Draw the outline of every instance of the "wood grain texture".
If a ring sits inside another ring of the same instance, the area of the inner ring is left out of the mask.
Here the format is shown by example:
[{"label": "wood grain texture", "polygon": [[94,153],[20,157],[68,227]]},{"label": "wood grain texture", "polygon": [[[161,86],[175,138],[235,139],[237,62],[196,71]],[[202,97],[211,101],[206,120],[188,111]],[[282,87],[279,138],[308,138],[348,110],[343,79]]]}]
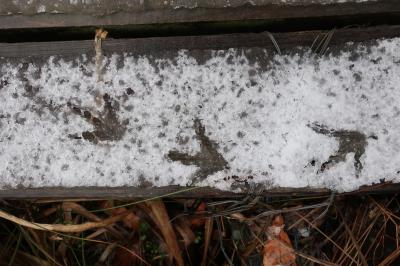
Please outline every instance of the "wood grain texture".
[{"label": "wood grain texture", "polygon": [[165,8],[161,7],[157,8],[152,7],[148,8],[126,9],[129,12],[118,10],[112,10],[108,5],[100,6],[100,10],[94,10],[88,13],[80,11],[78,6],[73,9],[66,9],[65,12],[53,13],[42,13],[32,14],[28,12],[24,14],[11,11],[9,15],[0,15],[0,29],[44,28],[53,27],[72,27],[95,26],[126,25],[163,24],[226,21],[255,20],[276,20],[302,18],[314,18],[344,16],[372,16],[378,14],[383,14],[387,15],[400,13],[400,6],[397,0],[382,0],[378,1],[369,1],[361,3],[352,2],[329,4],[317,4],[312,1],[302,1],[296,4],[279,4],[274,1],[267,2],[262,5],[263,1],[254,1],[260,4],[252,5],[244,2],[241,6],[229,7],[222,4],[212,5],[203,5],[199,7],[189,8]]},{"label": "wood grain texture", "polygon": [[[167,51],[176,51],[181,49],[194,50],[222,50],[232,48],[257,48],[276,49],[267,32],[262,33],[254,33],[232,34],[197,36],[163,37],[144,38],[132,39],[106,39],[103,43],[102,47],[104,54],[123,53],[143,54]],[[9,58],[44,57],[57,55],[66,57],[84,54],[94,54],[94,48],[93,41],[88,40],[86,41],[42,42],[26,43],[0,43],[0,57]],[[347,42],[358,42],[383,38],[392,38],[400,36],[400,26],[396,25],[392,26],[382,26],[362,28],[344,28],[335,30],[329,45],[332,46],[346,43]],[[316,37],[322,34],[326,34],[328,31],[301,31],[297,32],[275,33],[273,35],[281,50],[290,49],[299,46],[311,46]]]},{"label": "wood grain texture", "polygon": [[86,14],[99,16],[103,16],[123,11],[128,12],[143,12],[153,10],[167,10],[186,9],[207,8],[211,9],[245,7],[260,7],[272,5],[287,7],[294,6],[323,5],[332,4],[353,3],[384,2],[384,0],[318,0],[233,0],[229,1],[225,0],[187,0],[171,1],[149,0],[117,0],[113,1],[105,0],[88,1],[52,0],[34,0],[26,1],[2,0],[2,4],[0,7],[0,14],[6,15],[9,14],[16,14],[31,15],[47,13],[80,14]]},{"label": "wood grain texture", "polygon": [[[163,196],[164,197],[189,198],[214,198],[218,197],[231,198],[238,198],[248,195],[270,197],[328,196],[332,192],[326,189],[306,188],[275,188],[270,190],[258,191],[259,192],[250,191],[246,193],[236,193],[227,191],[223,191],[208,187],[198,187],[188,190],[188,187],[170,186],[165,187],[150,187],[146,188],[130,187],[116,187],[112,188],[106,187],[79,187],[67,188],[59,187],[37,188],[30,188],[10,189],[0,190],[0,199],[92,199],[106,199],[110,198],[117,199],[130,199],[151,198]],[[392,193],[396,193],[400,192],[400,184],[395,184],[388,182],[362,187],[355,191],[339,194],[337,196],[379,194]]]}]

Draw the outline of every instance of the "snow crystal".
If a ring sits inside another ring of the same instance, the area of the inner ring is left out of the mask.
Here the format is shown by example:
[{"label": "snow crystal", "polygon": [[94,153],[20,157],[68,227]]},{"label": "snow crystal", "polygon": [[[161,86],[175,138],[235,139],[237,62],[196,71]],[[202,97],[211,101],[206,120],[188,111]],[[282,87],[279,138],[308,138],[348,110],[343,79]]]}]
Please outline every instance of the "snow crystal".
[{"label": "snow crystal", "polygon": [[[317,56],[305,48],[280,56],[270,51],[260,49],[209,51],[208,59],[200,60],[194,52],[181,50],[172,56],[116,54],[104,58],[103,82],[97,83],[95,60],[84,55],[71,60],[51,57],[45,63],[35,64],[22,60],[18,62],[7,59],[0,59],[0,184],[2,188],[21,186],[29,187],[74,186],[132,186],[149,185],[158,186],[191,184],[234,190],[253,184],[260,184],[266,187],[315,187],[346,191],[354,190],[361,186],[379,182],[383,179],[398,182],[400,178],[400,91],[400,39],[388,39],[365,45],[347,44],[350,48],[321,57]],[[209,176],[194,176],[201,172]]]}]

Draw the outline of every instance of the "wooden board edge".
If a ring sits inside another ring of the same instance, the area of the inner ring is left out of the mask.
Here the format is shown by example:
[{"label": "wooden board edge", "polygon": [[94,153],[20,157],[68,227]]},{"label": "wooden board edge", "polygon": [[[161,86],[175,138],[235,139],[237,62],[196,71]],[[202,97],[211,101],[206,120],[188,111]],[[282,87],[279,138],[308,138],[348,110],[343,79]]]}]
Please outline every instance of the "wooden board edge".
[{"label": "wooden board edge", "polygon": [[[251,191],[238,193],[207,187],[192,187],[166,186],[164,187],[138,188],[139,187],[75,187],[67,188],[57,187],[35,188],[26,188],[8,189],[0,190],[0,199],[17,200],[48,199],[88,199],[92,200],[99,199],[115,199],[128,200],[145,198],[147,199],[163,197],[186,198],[240,198],[248,195],[252,196],[275,197],[294,197],[317,196],[329,196],[332,192],[332,190],[306,187],[300,188],[275,188],[257,192]],[[339,197],[354,195],[389,194],[400,193],[400,183],[383,182],[384,183],[361,187],[354,191],[335,194]]]},{"label": "wooden board edge", "polygon": [[[0,198],[5,199],[49,199],[47,198],[57,199],[61,198],[65,199],[70,198],[93,199],[105,199],[109,198],[118,199],[129,199],[146,198],[169,197],[196,198],[214,198],[218,197],[223,198],[241,197],[249,193],[237,193],[229,191],[225,191],[208,187],[192,187],[166,186],[164,187],[138,188],[139,187],[78,187],[66,188],[58,187],[36,188],[24,188],[0,190]],[[277,188],[264,193],[267,195],[276,196],[316,195],[327,194],[328,190],[322,189],[300,188]]]},{"label": "wooden board edge", "polygon": [[[257,47],[269,49],[276,49],[268,32],[261,33],[247,33],[197,36],[160,37],[129,39],[106,39],[103,43],[102,47],[105,54],[120,53],[126,52],[136,54],[150,53],[156,51],[160,51],[185,49],[190,50],[222,50],[232,48],[250,48]],[[92,39],[82,41],[42,42],[18,43],[0,43],[0,58],[46,57],[55,55],[66,56],[77,56],[77,55],[94,53],[94,47]],[[333,36],[330,41],[329,45],[336,45],[343,44],[347,42],[361,42],[376,39],[400,37],[400,25],[386,25],[384,26],[333,29]],[[310,47],[314,39],[319,35],[328,33],[328,31],[313,30],[315,31],[284,32],[282,33],[273,33],[273,37],[278,44],[281,50],[289,49],[300,46],[306,46]]]},{"label": "wooden board edge", "polygon": [[354,2],[350,3],[320,4],[315,3],[290,5],[280,4],[271,4],[263,6],[256,6],[246,5],[238,7],[208,8],[198,8],[188,9],[184,8],[160,10],[151,10],[133,13],[119,12],[103,16],[99,16],[83,14],[54,14],[42,13],[35,15],[25,15],[21,14],[13,15],[0,15],[0,29],[46,28],[63,27],[107,26],[114,25],[138,25],[161,24],[231,21],[250,20],[279,20],[299,18],[333,17],[338,16],[351,16],[381,14],[400,14],[400,6],[397,0],[382,0],[359,3]]}]

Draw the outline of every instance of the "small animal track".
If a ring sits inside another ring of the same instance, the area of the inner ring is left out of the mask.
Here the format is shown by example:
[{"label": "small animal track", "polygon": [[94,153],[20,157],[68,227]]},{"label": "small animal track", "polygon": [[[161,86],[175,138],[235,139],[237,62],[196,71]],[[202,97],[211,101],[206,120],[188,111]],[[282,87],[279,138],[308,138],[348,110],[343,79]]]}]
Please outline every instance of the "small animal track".
[{"label": "small animal track", "polygon": [[[343,130],[336,130],[327,128],[326,126],[315,123],[308,126],[312,129],[317,133],[336,138],[339,143],[339,147],[336,153],[330,156],[328,160],[321,165],[320,172],[323,172],[333,166],[340,162],[344,162],[348,153],[354,153],[354,165],[356,173],[356,177],[360,177],[359,176],[363,168],[363,166],[360,160],[361,156],[365,153],[365,149],[368,144],[366,135],[362,133],[357,131]],[[375,135],[370,137],[376,139]]]},{"label": "small animal track", "polygon": [[208,138],[205,134],[205,127],[201,123],[200,119],[194,119],[194,127],[197,139],[200,143],[200,152],[192,156],[188,154],[177,151],[170,151],[167,156],[173,161],[178,161],[185,165],[195,165],[199,167],[199,168],[194,175],[192,183],[195,183],[206,178],[208,176],[215,173],[228,168],[228,163],[218,151],[218,144]]},{"label": "small animal track", "polygon": [[68,102],[68,107],[70,107],[74,113],[82,117],[89,123],[93,125],[95,129],[94,131],[86,131],[79,134],[73,134],[69,135],[70,138],[77,139],[84,139],[89,141],[97,145],[100,141],[117,141],[121,139],[124,135],[126,131],[126,126],[129,122],[129,120],[125,120],[121,122],[119,118],[117,113],[119,110],[119,105],[116,101],[111,99],[108,94],[104,94],[103,97],[104,103],[104,107],[102,111],[96,116],[90,111],[86,109],[75,106]]}]

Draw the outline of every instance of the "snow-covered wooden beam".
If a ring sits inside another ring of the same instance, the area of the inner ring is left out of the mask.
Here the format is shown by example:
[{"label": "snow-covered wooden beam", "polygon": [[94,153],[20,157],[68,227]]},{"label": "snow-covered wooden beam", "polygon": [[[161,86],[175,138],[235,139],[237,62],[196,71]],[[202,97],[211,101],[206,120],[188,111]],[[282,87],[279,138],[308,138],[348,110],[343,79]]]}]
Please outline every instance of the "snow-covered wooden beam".
[{"label": "snow-covered wooden beam", "polygon": [[320,193],[334,190],[342,192],[388,181],[396,183],[400,181],[400,92],[399,88],[400,56],[400,26],[348,29],[325,32],[301,32],[270,35],[266,33],[217,36],[157,38],[134,40],[104,40],[101,47],[102,54],[96,56],[93,42],[2,44],[0,48],[0,193],[3,197],[37,196],[42,197],[60,196],[83,197],[107,190],[119,197],[161,194],[189,185],[204,187],[199,195],[215,195],[216,190],[243,192],[264,190],[273,193]]},{"label": "snow-covered wooden beam", "polygon": [[310,18],[325,18],[338,16],[345,17],[363,16],[367,17],[382,14],[387,17],[400,14],[400,7],[397,0],[216,0],[164,0],[121,0],[117,1],[101,0],[64,0],[60,1],[50,0],[2,0],[0,7],[0,29],[36,28],[57,27],[73,27],[92,26],[166,24],[202,22],[257,20],[276,20]]}]

